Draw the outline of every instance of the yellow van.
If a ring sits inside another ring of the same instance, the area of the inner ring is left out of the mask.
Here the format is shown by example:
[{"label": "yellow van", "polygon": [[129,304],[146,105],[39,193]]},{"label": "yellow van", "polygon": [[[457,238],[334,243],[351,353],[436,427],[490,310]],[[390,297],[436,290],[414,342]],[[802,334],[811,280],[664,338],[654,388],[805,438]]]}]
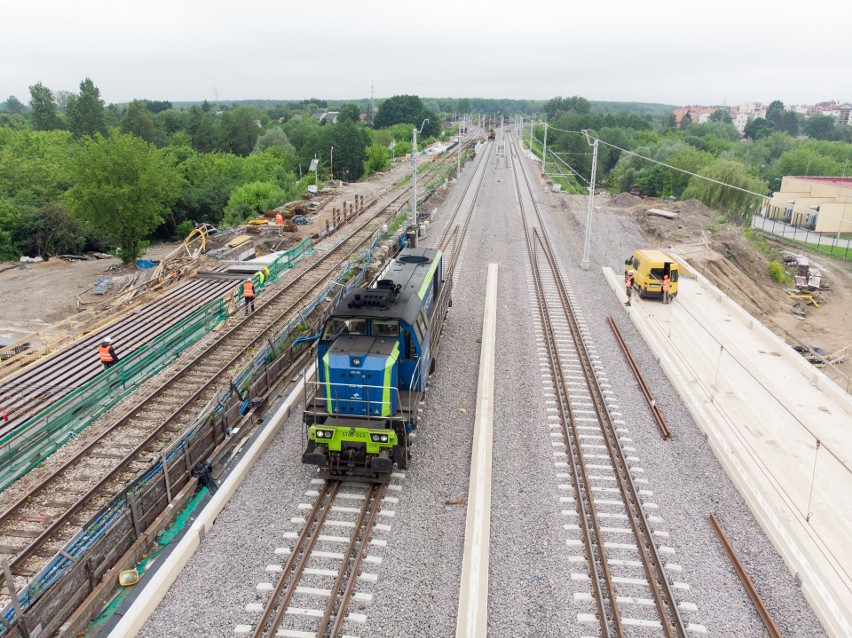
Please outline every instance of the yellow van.
[{"label": "yellow van", "polygon": [[625,261],[625,281],[629,270],[634,270],[634,288],[640,297],[662,298],[662,286],[663,276],[668,274],[670,281],[669,298],[676,297],[678,289],[678,264],[673,258],[659,250],[644,249],[634,251],[633,255]]}]

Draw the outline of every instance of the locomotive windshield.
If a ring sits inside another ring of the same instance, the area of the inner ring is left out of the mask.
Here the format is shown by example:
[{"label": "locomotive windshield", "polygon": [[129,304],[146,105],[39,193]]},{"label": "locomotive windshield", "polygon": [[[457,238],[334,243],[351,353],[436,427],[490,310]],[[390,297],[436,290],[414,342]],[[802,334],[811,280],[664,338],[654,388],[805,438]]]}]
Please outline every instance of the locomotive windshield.
[{"label": "locomotive windshield", "polygon": [[326,324],[323,335],[322,340],[332,340],[342,334],[346,334],[360,336],[365,336],[367,333],[367,320],[363,318],[332,318]]},{"label": "locomotive windshield", "polygon": [[398,337],[400,332],[399,323],[396,321],[372,320],[371,325],[371,334],[375,337]]}]

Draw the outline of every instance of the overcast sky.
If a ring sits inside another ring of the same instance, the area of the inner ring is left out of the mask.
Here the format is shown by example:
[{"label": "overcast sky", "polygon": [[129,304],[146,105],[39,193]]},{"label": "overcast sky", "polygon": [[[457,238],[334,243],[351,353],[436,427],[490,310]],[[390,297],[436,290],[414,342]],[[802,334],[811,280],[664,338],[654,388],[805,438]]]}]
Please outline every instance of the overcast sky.
[{"label": "overcast sky", "polygon": [[78,92],[81,80],[91,77],[106,102],[126,102],[136,98],[171,101],[260,99],[295,100],[304,98],[347,99],[369,97],[372,83],[377,99],[409,93],[425,97],[477,97],[545,100],[557,96],[579,95],[589,99],[711,105],[780,99],[787,105],[829,100],[852,101],[852,38],[849,34],[852,5],[846,0],[812,0],[801,3],[758,0],[713,0],[706,2],[663,0],[529,0],[518,2],[467,0],[326,0],[320,1],[254,0],[189,2],[185,0],[2,0],[0,39],[0,102],[10,95],[29,103],[29,86],[41,82],[50,89]]}]

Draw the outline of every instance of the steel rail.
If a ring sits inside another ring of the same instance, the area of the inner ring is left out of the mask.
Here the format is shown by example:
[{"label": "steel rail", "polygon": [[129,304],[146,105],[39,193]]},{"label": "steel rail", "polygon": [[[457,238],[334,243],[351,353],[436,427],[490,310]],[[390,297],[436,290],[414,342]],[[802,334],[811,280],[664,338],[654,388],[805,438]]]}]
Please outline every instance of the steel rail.
[{"label": "steel rail", "polygon": [[[253,638],[262,638],[266,636],[275,636],[288,607],[290,601],[296,590],[296,586],[306,566],[311,553],[324,523],[331,510],[340,487],[340,481],[326,481],[310,513],[306,518],[304,527],[264,608],[263,613],[253,633]],[[270,629],[266,630],[268,624]]]},{"label": "steel rail", "polygon": [[[593,369],[588,351],[563,282],[546,233],[544,220],[535,199],[530,198],[543,235],[534,230],[536,241],[541,247],[550,267],[561,303],[564,316],[569,327],[574,345],[606,444],[608,453],[622,494],[622,498],[636,542],[649,586],[652,591],[664,632],[670,638],[677,636],[685,638],[686,630],[679,613],[672,589],[669,583],[635,485],[623,454],[598,381]],[[529,193],[533,192],[522,164],[521,171]],[[518,154],[513,149],[512,158]],[[622,632],[621,627],[616,627],[617,632]]]},{"label": "steel rail", "polygon": [[633,372],[639,386],[651,410],[652,414],[664,440],[670,439],[670,431],[665,420],[652,395],[621,333],[612,317],[608,317],[607,320],[613,334],[623,353],[628,364]]},{"label": "steel rail", "polygon": [[[342,626],[346,619],[346,612],[354,592],[362,561],[367,549],[386,488],[386,484],[373,484],[366,495],[364,504],[355,525],[334,585],[331,591],[317,635],[322,638],[326,635],[331,616],[335,615],[335,620],[328,637],[335,638],[342,634]],[[348,576],[344,587],[342,582],[348,571]],[[369,509],[369,517],[364,521]]]},{"label": "steel rail", "polygon": [[738,577],[756,609],[767,631],[771,638],[783,638],[783,634],[775,623],[744,566],[736,554],[730,541],[722,529],[720,524],[714,513],[710,513],[708,518],[728,557]]},{"label": "steel rail", "polygon": [[[606,557],[605,543],[599,522],[583,453],[579,444],[580,438],[570,401],[566,376],[562,364],[552,321],[543,286],[543,275],[540,271],[535,243],[526,218],[520,183],[516,177],[515,184],[528,255],[533,272],[533,278],[553,381],[562,432],[566,443],[566,456],[569,462],[574,490],[578,497],[575,501],[579,509],[578,513],[589,569],[589,576],[594,590],[600,628],[604,637],[608,638],[614,634],[608,619],[612,617],[617,629],[622,624],[613,579]],[[516,169],[512,161],[513,176]],[[599,571],[603,571],[603,579]]]},{"label": "steel rail", "polygon": [[[278,291],[252,314],[235,325],[172,377],[168,379],[104,432],[99,438],[18,499],[0,515],[0,525],[6,524],[38,495],[51,485],[66,482],[61,477],[69,473],[76,465],[85,460],[107,435],[118,432],[132,423],[133,419],[147,411],[153,411],[151,403],[211,360],[220,360],[223,353],[234,349],[232,344],[243,340],[240,333],[250,324],[267,326],[247,344],[237,349],[237,353],[229,358],[224,366],[217,364],[212,370],[202,371],[206,381],[177,409],[160,410],[171,414],[124,457],[100,480],[69,508],[53,520],[45,532],[40,534],[31,541],[9,562],[13,569],[18,568],[43,545],[74,515],[85,509],[90,500],[141,454],[152,454],[146,448],[184,414],[199,398],[240,361],[244,354],[263,341],[275,330],[275,324],[289,314],[293,314],[292,308],[322,286],[335,270],[349,261],[349,254],[366,244],[372,235],[372,231],[359,238],[359,234],[406,194],[394,198],[378,215],[365,220],[332,251],[310,266],[300,278],[289,283]],[[315,270],[321,273],[320,278],[304,292],[298,292],[298,287],[304,283],[302,278]],[[336,254],[343,253],[342,257],[323,273],[319,267]],[[293,290],[297,291],[299,298],[295,303],[285,295]],[[285,305],[283,315],[276,311],[276,305]],[[387,214],[395,216],[397,209]],[[151,421],[142,417],[142,421]],[[191,388],[198,384],[190,384]]]}]

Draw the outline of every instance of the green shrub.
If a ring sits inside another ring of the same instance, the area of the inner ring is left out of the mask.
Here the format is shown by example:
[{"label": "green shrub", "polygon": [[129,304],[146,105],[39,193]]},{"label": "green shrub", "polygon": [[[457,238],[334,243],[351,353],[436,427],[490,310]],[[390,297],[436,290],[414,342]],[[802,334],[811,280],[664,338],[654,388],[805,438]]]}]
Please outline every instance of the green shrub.
[{"label": "green shrub", "polygon": [[769,274],[772,279],[778,283],[783,283],[788,278],[782,264],[776,261],[770,261],[768,268]]}]

